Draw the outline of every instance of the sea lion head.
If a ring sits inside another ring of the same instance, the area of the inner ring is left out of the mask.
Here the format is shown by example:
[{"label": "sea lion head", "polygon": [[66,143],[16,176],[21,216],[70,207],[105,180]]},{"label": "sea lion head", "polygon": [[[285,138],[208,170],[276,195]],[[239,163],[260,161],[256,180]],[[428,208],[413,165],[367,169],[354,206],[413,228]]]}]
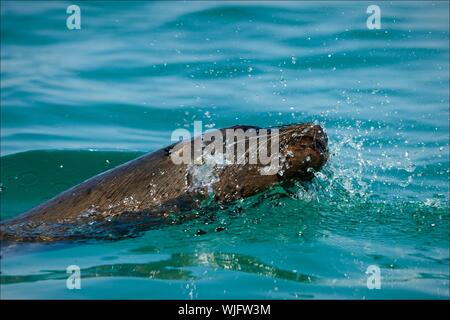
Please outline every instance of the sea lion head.
[{"label": "sea lion head", "polygon": [[323,128],[319,125],[311,123],[306,123],[302,124],[296,124],[284,126],[279,129],[279,133],[280,153],[282,157],[282,168],[278,175],[283,179],[298,178],[302,180],[309,180],[313,178],[314,172],[319,170],[326,162],[328,158],[328,138]]}]

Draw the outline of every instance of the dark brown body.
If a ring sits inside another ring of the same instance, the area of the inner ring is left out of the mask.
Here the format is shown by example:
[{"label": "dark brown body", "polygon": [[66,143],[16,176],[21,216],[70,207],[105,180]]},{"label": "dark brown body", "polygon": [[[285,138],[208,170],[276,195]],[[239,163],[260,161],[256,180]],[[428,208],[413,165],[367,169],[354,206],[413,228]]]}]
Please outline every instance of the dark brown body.
[{"label": "dark brown body", "polygon": [[[175,165],[170,157],[170,153],[174,145],[143,156],[90,179],[64,192],[52,199],[15,218],[1,223],[1,240],[20,241],[49,241],[97,238],[113,238],[125,237],[138,230],[143,230],[172,221],[172,216],[184,215],[194,208],[198,208],[202,200],[212,191],[217,202],[230,202],[256,194],[283,180],[295,179],[308,180],[312,178],[311,168],[318,171],[327,160],[327,138],[321,127],[310,124],[302,124],[279,128],[280,156],[284,158],[282,174],[268,175],[260,175],[261,164],[247,165],[232,164],[221,167],[214,168],[217,179],[210,187],[193,187],[192,165],[181,164]],[[244,130],[259,128],[253,127],[235,126]]]}]

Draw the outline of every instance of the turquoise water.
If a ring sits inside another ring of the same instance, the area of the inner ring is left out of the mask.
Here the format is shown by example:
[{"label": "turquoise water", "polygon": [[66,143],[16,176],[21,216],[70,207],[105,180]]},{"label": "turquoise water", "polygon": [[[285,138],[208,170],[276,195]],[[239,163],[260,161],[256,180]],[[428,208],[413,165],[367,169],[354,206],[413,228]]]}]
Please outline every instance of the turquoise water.
[{"label": "turquoise water", "polygon": [[[237,3],[207,2],[77,2],[81,9],[81,30],[66,29],[67,2],[1,2],[1,219],[10,218],[46,200],[81,181],[121,163],[169,144],[172,130],[182,127],[192,129],[194,119],[216,128],[240,124],[266,126],[318,120],[327,130],[333,156],[311,185],[287,191],[276,188],[267,193],[263,202],[255,197],[187,223],[145,232],[141,237],[119,241],[44,245],[32,244],[2,248],[1,271],[1,298],[105,298],[138,299],[150,298],[205,299],[217,298],[328,299],[449,298],[449,2],[380,2],[382,30],[366,29],[367,6],[375,3],[353,2],[257,2]],[[66,267],[77,264],[81,269],[81,290],[66,289]],[[368,290],[365,271],[372,264],[381,270],[381,290]]]}]

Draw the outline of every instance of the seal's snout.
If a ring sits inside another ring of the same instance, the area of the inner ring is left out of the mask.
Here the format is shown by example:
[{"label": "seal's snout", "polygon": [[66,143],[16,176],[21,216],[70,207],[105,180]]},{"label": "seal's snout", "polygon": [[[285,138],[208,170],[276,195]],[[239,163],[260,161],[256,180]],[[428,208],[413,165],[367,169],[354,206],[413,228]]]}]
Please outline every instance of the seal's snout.
[{"label": "seal's snout", "polygon": [[323,158],[324,162],[327,160],[328,156],[328,138],[325,132],[322,127],[318,125],[314,125],[311,129],[311,133],[313,142],[315,147],[320,153]]},{"label": "seal's snout", "polygon": [[286,177],[296,177],[304,179],[311,179],[313,176],[313,172],[319,170],[326,162],[328,158],[328,139],[324,130],[320,125],[308,124],[303,124],[301,125],[294,125],[283,128],[282,133],[285,142],[286,154]]}]

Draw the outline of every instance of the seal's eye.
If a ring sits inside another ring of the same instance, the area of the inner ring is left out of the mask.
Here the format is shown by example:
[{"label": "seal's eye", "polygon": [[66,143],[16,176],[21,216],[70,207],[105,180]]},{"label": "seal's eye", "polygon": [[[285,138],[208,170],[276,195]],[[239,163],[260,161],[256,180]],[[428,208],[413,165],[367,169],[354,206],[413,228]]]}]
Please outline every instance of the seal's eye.
[{"label": "seal's eye", "polygon": [[296,140],[296,144],[299,146],[304,147],[312,147],[314,144],[314,139],[312,135],[308,135],[304,134],[303,135],[299,135]]}]

